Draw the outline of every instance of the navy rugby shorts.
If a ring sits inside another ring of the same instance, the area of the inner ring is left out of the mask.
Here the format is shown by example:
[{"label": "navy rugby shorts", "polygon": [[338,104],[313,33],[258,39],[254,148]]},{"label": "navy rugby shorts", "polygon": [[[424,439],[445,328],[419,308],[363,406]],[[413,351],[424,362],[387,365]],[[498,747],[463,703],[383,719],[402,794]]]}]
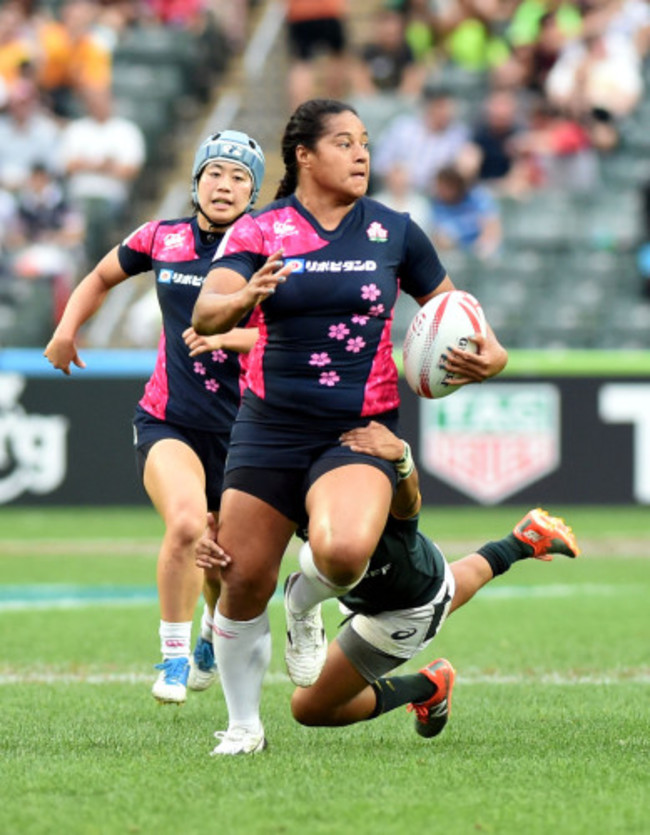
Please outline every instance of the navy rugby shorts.
[{"label": "navy rugby shorts", "polygon": [[398,435],[398,414],[396,410],[378,415],[350,420],[320,421],[316,419],[298,419],[289,413],[270,407],[249,391],[245,395],[233,428],[226,466],[224,489],[233,488],[257,497],[269,504],[300,527],[306,526],[305,497],[312,484],[326,472],[351,463],[364,463],[375,467],[385,473],[394,490],[397,483],[397,475],[393,463],[374,456],[354,452],[340,443],[339,437],[345,430],[367,425],[371,419],[383,423]]},{"label": "navy rugby shorts", "polygon": [[136,457],[136,466],[141,480],[143,481],[145,463],[150,450],[157,441],[164,439],[175,439],[187,445],[193,450],[200,460],[206,475],[206,496],[209,509],[215,511],[219,510],[224,476],[224,466],[228,447],[229,435],[196,429],[166,422],[155,417],[138,405],[135,414],[133,423],[134,431],[134,442]]}]

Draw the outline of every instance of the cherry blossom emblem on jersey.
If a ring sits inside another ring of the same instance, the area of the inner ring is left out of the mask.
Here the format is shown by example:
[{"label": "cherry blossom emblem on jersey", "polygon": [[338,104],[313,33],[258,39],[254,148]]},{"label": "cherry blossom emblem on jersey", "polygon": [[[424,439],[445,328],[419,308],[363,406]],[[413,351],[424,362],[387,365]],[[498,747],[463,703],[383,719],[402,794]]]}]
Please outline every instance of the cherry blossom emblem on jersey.
[{"label": "cherry blossom emblem on jersey", "polygon": [[373,221],[369,226],[366,231],[369,240],[373,242],[386,242],[388,239],[388,231],[383,227],[381,223],[377,221]]}]

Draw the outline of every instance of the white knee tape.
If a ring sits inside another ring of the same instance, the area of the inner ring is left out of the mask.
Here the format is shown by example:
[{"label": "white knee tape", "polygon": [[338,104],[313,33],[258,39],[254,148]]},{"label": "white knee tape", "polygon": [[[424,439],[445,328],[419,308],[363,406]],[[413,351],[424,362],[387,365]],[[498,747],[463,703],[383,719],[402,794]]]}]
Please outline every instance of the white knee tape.
[{"label": "white knee tape", "polygon": [[363,575],[352,584],[344,586],[340,586],[333,583],[325,576],[321,573],[315,564],[312,549],[307,541],[301,547],[299,551],[299,562],[300,568],[303,574],[309,581],[320,583],[331,589],[334,596],[338,597],[344,595],[358,584],[363,577]]}]

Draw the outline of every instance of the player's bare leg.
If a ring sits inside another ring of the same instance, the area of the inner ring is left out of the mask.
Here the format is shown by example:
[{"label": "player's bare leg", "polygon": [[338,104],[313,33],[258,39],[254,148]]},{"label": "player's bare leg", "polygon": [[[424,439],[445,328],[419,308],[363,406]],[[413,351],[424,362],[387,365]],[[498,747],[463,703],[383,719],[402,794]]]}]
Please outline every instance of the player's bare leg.
[{"label": "player's bare leg", "polygon": [[514,562],[524,559],[533,558],[543,561],[552,561],[552,554],[562,554],[571,558],[577,557],[580,552],[576,539],[570,527],[559,517],[553,517],[540,508],[535,508],[527,513],[514,528],[511,534],[499,541],[487,543],[476,552],[450,564],[456,583],[456,589],[452,602],[450,612],[454,611],[471,599],[477,591],[492,579],[508,570]]},{"label": "player's bare leg", "polygon": [[200,460],[186,444],[173,439],[164,439],[153,445],[147,458],[144,473],[145,488],[165,524],[165,532],[159,554],[157,568],[157,579],[161,618],[160,627],[161,650],[163,657],[160,674],[151,691],[159,702],[182,704],[185,700],[191,642],[192,620],[203,582],[202,573],[196,566],[194,553],[196,544],[204,532],[207,513],[204,472]]},{"label": "player's bare leg", "polygon": [[[214,656],[213,639],[214,613],[219,597],[221,584],[219,569],[212,569],[209,576],[204,576],[203,588],[204,608],[201,619],[199,634],[190,658],[190,669],[187,685],[190,690],[197,691],[203,691],[209,688],[217,678],[217,667]],[[207,534],[216,540],[216,530],[218,523],[218,513],[208,513]]]},{"label": "player's bare leg", "polygon": [[214,614],[214,650],[229,716],[228,730],[216,732],[219,743],[212,753],[216,755],[251,754],[263,750],[266,744],[260,714],[262,683],[271,657],[271,634],[266,606],[276,587],[280,563],[287,545],[295,530],[295,524],[265,502],[249,494],[233,489],[226,489],[222,497],[221,520],[218,535],[218,545],[233,559],[221,572],[221,593]]},{"label": "player's bare leg", "polygon": [[369,683],[360,675],[344,654],[337,642],[333,642],[328,649],[326,662],[316,683],[306,688],[299,687],[294,691],[291,702],[292,715],[301,724],[313,726],[341,726],[351,724],[369,718],[376,707],[376,695]]},{"label": "player's bare leg", "polygon": [[366,720],[374,719],[407,703],[410,710],[416,711],[416,726],[422,725],[421,735],[430,737],[442,732],[450,713],[451,696],[454,680],[454,670],[446,659],[439,659],[416,673],[412,674],[383,676],[370,683],[362,676],[346,656],[336,640],[330,645],[325,665],[317,682],[308,688],[297,688],[292,696],[291,707],[294,718],[303,725],[314,726],[343,726]]},{"label": "player's bare leg", "polygon": [[[320,476],[308,492],[306,506],[309,517],[309,543],[302,546],[299,557],[301,572],[290,576],[285,587],[285,611],[287,623],[287,637],[285,659],[291,680],[300,686],[309,686],[317,680],[326,659],[327,643],[321,617],[320,604],[325,599],[342,596],[362,578],[383,529],[390,505],[392,489],[387,476],[376,467],[355,463],[331,470]],[[348,535],[353,529],[355,536]]]}]

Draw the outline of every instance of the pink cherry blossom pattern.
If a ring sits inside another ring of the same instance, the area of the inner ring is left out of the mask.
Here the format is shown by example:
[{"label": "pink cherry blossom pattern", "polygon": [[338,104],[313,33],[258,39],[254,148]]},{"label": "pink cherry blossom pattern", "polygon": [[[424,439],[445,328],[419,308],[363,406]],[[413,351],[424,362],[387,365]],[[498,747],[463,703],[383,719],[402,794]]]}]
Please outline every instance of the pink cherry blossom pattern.
[{"label": "pink cherry blossom pattern", "polygon": [[373,283],[369,285],[363,285],[361,289],[361,295],[364,300],[374,301],[381,296],[381,292],[377,285]]},{"label": "pink cherry blossom pattern", "polygon": [[358,336],[353,338],[348,339],[346,347],[346,351],[354,353],[358,353],[365,347],[366,343],[362,337]]},{"label": "pink cherry blossom pattern", "polygon": [[321,353],[316,353],[312,354],[310,359],[309,364],[313,366],[322,367],[327,365],[331,363],[331,358],[327,352],[323,352]]},{"label": "pink cherry blossom pattern", "polygon": [[214,392],[212,393],[219,391],[220,385],[216,380],[212,379],[205,380],[205,388],[209,391]]},{"label": "pink cherry blossom pattern", "polygon": [[354,314],[351,320],[353,324],[357,324],[361,326],[365,326],[369,320],[370,317],[368,315]]},{"label": "pink cherry blossom pattern", "polygon": [[379,305],[374,305],[370,307],[369,311],[368,311],[371,316],[378,317],[383,313],[385,309],[383,304],[377,304]]},{"label": "pink cherry blossom pattern", "polygon": [[340,323],[335,325],[330,325],[328,334],[330,338],[335,339],[341,341],[350,333],[349,329],[344,323]]},{"label": "pink cherry blossom pattern", "polygon": [[211,357],[213,362],[218,363],[222,363],[226,362],[227,358],[227,353],[222,349],[218,349],[211,352]]},{"label": "pink cherry blossom pattern", "polygon": [[202,363],[198,362],[194,362],[193,369],[196,374],[205,375],[206,373],[206,369],[204,365]]},{"label": "pink cherry blossom pattern", "polygon": [[331,387],[335,386],[340,380],[339,375],[334,371],[330,371],[326,372],[322,372],[319,379],[319,383],[326,386]]}]

